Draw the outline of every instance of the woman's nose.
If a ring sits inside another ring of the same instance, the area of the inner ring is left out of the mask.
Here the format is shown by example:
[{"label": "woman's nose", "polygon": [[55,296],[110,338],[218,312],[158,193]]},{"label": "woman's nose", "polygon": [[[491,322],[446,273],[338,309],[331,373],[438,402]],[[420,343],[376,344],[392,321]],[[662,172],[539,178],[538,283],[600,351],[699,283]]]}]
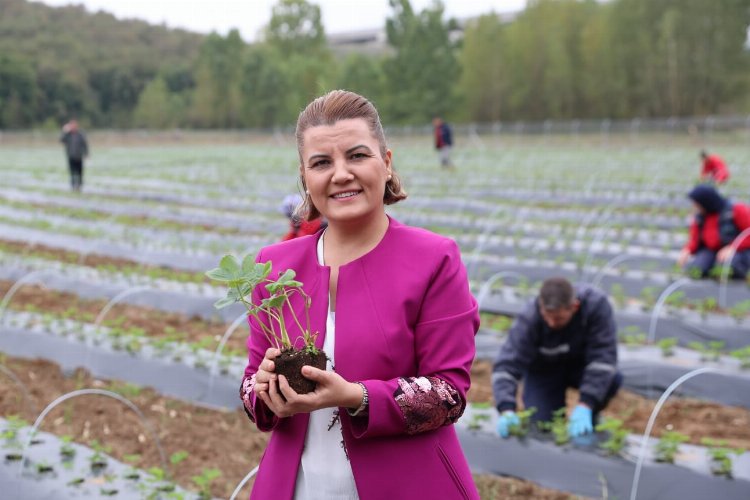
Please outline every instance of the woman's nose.
[{"label": "woman's nose", "polygon": [[335,183],[347,182],[353,178],[352,174],[348,167],[347,162],[343,160],[335,160],[334,163],[334,168],[333,175],[331,181]]}]

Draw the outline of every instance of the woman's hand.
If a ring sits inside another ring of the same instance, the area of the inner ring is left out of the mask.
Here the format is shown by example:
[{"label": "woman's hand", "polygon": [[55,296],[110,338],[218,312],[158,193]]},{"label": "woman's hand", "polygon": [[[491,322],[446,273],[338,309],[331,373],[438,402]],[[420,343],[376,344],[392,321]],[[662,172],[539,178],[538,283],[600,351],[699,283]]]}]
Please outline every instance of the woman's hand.
[{"label": "woman's hand", "polygon": [[356,408],[360,406],[363,398],[362,388],[357,384],[348,382],[335,372],[321,370],[311,366],[303,366],[302,371],[303,376],[318,383],[314,392],[306,394],[297,394],[289,385],[285,376],[273,374],[275,378],[269,384],[268,392],[258,392],[259,396],[274,414],[280,417],[285,417],[300,413],[306,413],[323,408],[334,407]]},{"label": "woman's hand", "polygon": [[260,364],[255,376],[256,382],[253,389],[258,397],[260,397],[264,402],[266,401],[263,397],[264,393],[267,397],[270,386],[275,384],[277,376],[275,373],[275,364],[273,360],[280,354],[280,350],[275,348],[268,348],[264,358]]}]

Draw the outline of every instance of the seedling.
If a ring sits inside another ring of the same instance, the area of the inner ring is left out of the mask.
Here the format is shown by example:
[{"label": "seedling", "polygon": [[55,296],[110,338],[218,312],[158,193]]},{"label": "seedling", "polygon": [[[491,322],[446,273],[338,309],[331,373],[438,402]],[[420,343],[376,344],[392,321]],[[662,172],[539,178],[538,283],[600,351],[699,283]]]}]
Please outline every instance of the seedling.
[{"label": "seedling", "polygon": [[209,469],[204,468],[200,476],[192,476],[191,479],[200,489],[199,498],[203,500],[208,500],[211,498],[210,487],[212,482],[216,479],[221,476],[221,472],[217,469],[213,468]]},{"label": "seedling", "polygon": [[725,343],[724,341],[710,341],[706,344],[695,341],[689,343],[688,346],[689,347],[700,352],[702,361],[711,361],[716,362],[720,359]]},{"label": "seedling", "polygon": [[702,438],[700,443],[709,447],[707,451],[712,461],[711,466],[711,470],[714,475],[724,476],[728,478],[732,478],[732,468],[733,464],[731,456],[733,454],[738,456],[743,454],[745,450],[742,448],[729,448],[726,440],[717,440],[709,438]]},{"label": "seedling", "polygon": [[718,303],[716,299],[712,297],[708,297],[703,300],[698,302],[697,307],[701,317],[705,321],[709,313],[717,312],[718,308]]},{"label": "seedling", "polygon": [[483,413],[474,413],[467,426],[468,430],[477,431],[482,429],[482,423],[487,421],[491,418],[489,414]]},{"label": "seedling", "polygon": [[689,440],[689,436],[676,431],[665,431],[656,446],[656,462],[674,463],[674,458],[678,451],[681,444]]},{"label": "seedling", "polygon": [[625,345],[631,347],[644,345],[646,342],[646,334],[637,326],[633,325],[629,325],[622,330],[618,335],[622,340]]},{"label": "seedling", "polygon": [[536,408],[532,407],[522,411],[515,412],[519,419],[519,425],[511,425],[509,428],[509,434],[516,437],[521,438],[525,438],[528,433],[530,426],[530,420],[532,415],[536,412]]},{"label": "seedling", "polygon": [[72,436],[68,435],[65,435],[61,437],[62,444],[60,448],[60,453],[64,460],[71,460],[75,456],[76,452],[75,448],[72,447],[70,443],[72,442]]},{"label": "seedling", "polygon": [[173,465],[177,465],[183,461],[188,458],[189,454],[187,451],[182,450],[172,454],[170,457],[170,463]]},{"label": "seedling", "polygon": [[[326,354],[316,348],[315,343],[318,333],[312,333],[310,325],[310,315],[311,299],[302,288],[302,283],[294,279],[296,275],[295,271],[290,269],[280,273],[277,278],[271,280],[272,262],[255,263],[252,255],[245,256],[240,263],[233,255],[225,255],[220,262],[220,266],[205,273],[208,277],[225,284],[228,288],[226,297],[214,303],[217,310],[239,302],[245,306],[248,315],[253,318],[270,344],[281,350],[281,355],[275,359],[276,372],[285,375],[291,387],[298,393],[309,393],[315,389],[315,383],[301,376],[300,371],[303,365],[311,365],[324,370],[326,366]],[[294,310],[290,299],[296,295],[300,295],[304,304],[305,326],[303,326]],[[246,299],[258,286],[263,286],[269,292],[269,296],[256,305]],[[301,333],[295,338],[290,337],[289,328],[284,312],[288,310],[294,323]],[[302,346],[301,350],[297,346],[301,340]]]},{"label": "seedling", "polygon": [[553,433],[555,445],[561,446],[569,442],[570,438],[568,431],[567,410],[565,407],[561,407],[553,413],[552,421],[548,422],[540,422],[536,425],[543,431]]},{"label": "seedling", "polygon": [[615,303],[619,309],[624,309],[627,304],[627,298],[625,290],[622,284],[618,283],[613,283],[610,289],[610,293]]},{"label": "seedling", "polygon": [[657,342],[657,346],[661,349],[663,357],[670,357],[674,355],[674,348],[677,344],[678,340],[674,337],[669,337],[661,339]]},{"label": "seedling", "polygon": [[123,460],[131,465],[130,469],[125,473],[123,477],[130,480],[136,480],[140,479],[140,474],[138,470],[135,466],[141,459],[141,455],[137,454],[128,454],[123,457]]},{"label": "seedling", "polygon": [[598,445],[610,455],[620,455],[624,447],[628,433],[626,429],[623,429],[623,421],[615,418],[605,418],[602,423],[598,424],[595,429],[599,432],[609,432],[609,438],[602,442]]},{"label": "seedling", "polygon": [[729,308],[728,313],[734,318],[738,325],[742,324],[750,315],[750,300],[745,300],[740,302],[739,302]]},{"label": "seedling", "polygon": [[45,461],[40,461],[42,462],[38,462],[35,466],[36,469],[39,474],[43,474],[51,472],[54,470],[53,466],[49,464]]},{"label": "seedling", "polygon": [[745,346],[744,348],[738,349],[731,352],[730,355],[740,361],[740,365],[741,369],[750,369],[750,346]]},{"label": "seedling", "polygon": [[108,464],[108,460],[106,454],[112,450],[110,446],[101,445],[97,440],[93,440],[90,444],[90,447],[95,451],[89,458],[91,470],[96,472],[105,468]]}]

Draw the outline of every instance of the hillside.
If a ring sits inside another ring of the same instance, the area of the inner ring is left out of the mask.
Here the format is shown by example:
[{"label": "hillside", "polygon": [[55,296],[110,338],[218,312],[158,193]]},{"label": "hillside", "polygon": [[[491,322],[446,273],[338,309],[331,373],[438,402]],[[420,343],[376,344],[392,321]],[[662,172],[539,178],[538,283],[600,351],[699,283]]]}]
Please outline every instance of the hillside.
[{"label": "hillside", "polygon": [[[5,123],[24,125],[52,120],[59,121],[74,113],[90,116],[93,123],[104,126],[121,123],[119,115],[133,108],[142,89],[160,71],[175,85],[191,85],[184,80],[197,56],[204,36],[183,30],[170,29],[136,20],[120,20],[105,12],[89,13],[82,6],[54,7],[22,0],[0,0],[0,99],[4,100],[0,117],[0,127]],[[28,102],[35,103],[34,110],[28,111]],[[20,81],[29,81],[27,86],[13,84]]]}]

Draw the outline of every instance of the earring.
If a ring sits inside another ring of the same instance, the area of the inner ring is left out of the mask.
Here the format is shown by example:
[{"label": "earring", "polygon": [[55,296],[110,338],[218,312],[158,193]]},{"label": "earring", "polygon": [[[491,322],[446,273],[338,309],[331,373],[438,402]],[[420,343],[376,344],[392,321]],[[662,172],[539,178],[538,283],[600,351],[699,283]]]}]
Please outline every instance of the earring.
[{"label": "earring", "polygon": [[391,180],[392,179],[392,175],[390,173],[387,177],[388,180]]},{"label": "earring", "polygon": [[305,191],[308,196],[310,194],[309,190],[307,190]]}]

